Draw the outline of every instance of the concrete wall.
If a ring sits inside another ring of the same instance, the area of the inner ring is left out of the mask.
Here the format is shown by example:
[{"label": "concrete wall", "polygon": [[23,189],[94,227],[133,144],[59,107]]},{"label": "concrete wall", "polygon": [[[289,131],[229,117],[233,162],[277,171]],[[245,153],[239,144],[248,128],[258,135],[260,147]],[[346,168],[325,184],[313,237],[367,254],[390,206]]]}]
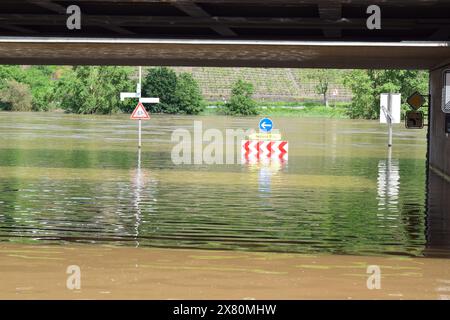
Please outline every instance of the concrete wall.
[{"label": "concrete wall", "polygon": [[431,102],[430,117],[429,140],[429,163],[430,169],[428,179],[426,227],[427,242],[425,252],[425,256],[440,256],[441,252],[446,252],[450,246],[450,141],[450,135],[445,133],[445,114],[442,109],[443,70],[450,69],[450,65],[437,70],[430,71],[430,86]]},{"label": "concrete wall", "polygon": [[430,72],[430,86],[431,100],[429,141],[430,139],[429,154],[429,162],[431,170],[450,181],[450,135],[445,133],[445,115],[442,111],[441,107],[442,103],[443,72],[446,68],[450,69],[450,66],[436,70]]},{"label": "concrete wall", "polygon": [[431,171],[430,172],[428,179],[427,207],[426,224],[426,246],[425,255],[430,257],[435,256],[445,255],[450,246],[450,183],[440,176]]}]

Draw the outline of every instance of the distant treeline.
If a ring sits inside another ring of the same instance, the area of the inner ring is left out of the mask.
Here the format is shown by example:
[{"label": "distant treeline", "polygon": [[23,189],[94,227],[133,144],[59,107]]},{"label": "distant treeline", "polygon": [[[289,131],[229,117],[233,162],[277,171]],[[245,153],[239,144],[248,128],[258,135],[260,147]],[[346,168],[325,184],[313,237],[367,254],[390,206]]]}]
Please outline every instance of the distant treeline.
[{"label": "distant treeline", "polygon": [[[135,67],[93,66],[60,67],[50,66],[0,66],[0,109],[15,111],[45,111],[59,109],[74,113],[85,114],[110,114],[120,112],[130,112],[135,106],[138,101],[128,98],[125,102],[120,101],[120,92],[136,92]],[[143,82],[143,95],[149,97],[161,97],[162,104],[147,106],[151,112],[183,113],[192,114],[200,112],[204,106],[199,87],[190,74],[186,73],[177,76],[172,70],[165,68],[156,68],[149,71]]]},{"label": "distant treeline", "polygon": [[[136,88],[136,67],[94,66],[60,67],[52,66],[0,66],[0,110],[21,111],[46,111],[58,109],[73,113],[86,114],[110,114],[120,112],[130,113],[137,103],[131,99],[121,102],[119,98],[119,92],[133,92]],[[404,103],[407,97],[416,90],[424,94],[428,92],[428,73],[423,71],[387,70],[335,70],[313,69],[308,73],[317,85],[315,89],[323,98],[323,105],[329,107],[328,97],[331,84],[342,83],[353,91],[353,99],[346,113],[352,118],[376,119],[379,115],[379,94],[386,92],[401,92]],[[151,113],[197,114],[203,111],[206,105],[200,87],[192,75],[188,72],[177,74],[169,67],[150,68],[144,77],[142,92],[144,97],[160,97],[161,103],[146,106]],[[253,99],[254,85],[238,79],[232,86],[230,99],[220,107],[220,113],[234,115],[252,115],[258,113],[257,103]]]}]

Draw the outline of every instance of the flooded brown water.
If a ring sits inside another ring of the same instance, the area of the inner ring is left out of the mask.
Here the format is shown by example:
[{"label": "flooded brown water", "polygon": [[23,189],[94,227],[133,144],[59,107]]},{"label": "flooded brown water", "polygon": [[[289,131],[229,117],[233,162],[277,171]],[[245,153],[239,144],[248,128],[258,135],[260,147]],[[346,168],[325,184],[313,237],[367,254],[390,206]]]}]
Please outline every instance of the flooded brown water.
[{"label": "flooded brown water", "polygon": [[[184,128],[193,131],[193,121],[202,121],[204,129],[245,129],[257,127],[258,118],[156,116],[144,123],[143,146],[140,156],[137,151],[137,124],[124,115],[112,116],[82,116],[58,114],[0,113],[0,274],[2,278],[0,298],[225,298],[344,298],[446,298],[449,281],[450,244],[449,229],[448,183],[439,176],[426,176],[426,131],[406,131],[400,126],[395,128],[393,152],[388,156],[386,128],[374,121],[362,121],[296,118],[273,118],[275,125],[289,142],[289,158],[287,162],[273,164],[175,165],[171,160],[171,134],[175,129]],[[84,273],[82,290],[74,292],[65,288],[67,264],[79,264]],[[382,265],[383,290],[368,290],[365,284],[368,264]]]},{"label": "flooded brown water", "polygon": [[[248,299],[450,299],[450,260],[402,257],[378,257],[269,253],[225,251],[114,247],[96,245],[38,246],[1,244],[0,249],[0,278],[1,284],[0,299]],[[81,290],[70,290],[66,288],[67,266],[77,264],[81,271]],[[379,265],[382,277],[380,289],[368,290],[366,283],[368,277],[367,270],[368,265]]]},{"label": "flooded brown water", "polygon": [[137,147],[137,123],[125,116],[83,116],[69,115],[0,113],[0,238],[6,241],[23,243],[44,242],[113,243],[117,245],[310,253],[315,252],[342,254],[394,254],[421,256],[426,244],[425,224],[426,180],[425,162],[426,140],[424,131],[407,131],[399,126],[395,131],[394,148],[391,160],[387,159],[386,128],[374,121],[364,121],[286,118],[274,118],[275,125],[289,142],[289,158],[287,163],[271,165],[236,164],[232,165],[175,165],[171,160],[171,150],[177,144],[170,141],[173,130],[180,128],[192,129],[194,120],[202,120],[204,129],[215,128],[220,130],[257,128],[259,118],[156,116],[144,124],[143,145],[139,170]]}]

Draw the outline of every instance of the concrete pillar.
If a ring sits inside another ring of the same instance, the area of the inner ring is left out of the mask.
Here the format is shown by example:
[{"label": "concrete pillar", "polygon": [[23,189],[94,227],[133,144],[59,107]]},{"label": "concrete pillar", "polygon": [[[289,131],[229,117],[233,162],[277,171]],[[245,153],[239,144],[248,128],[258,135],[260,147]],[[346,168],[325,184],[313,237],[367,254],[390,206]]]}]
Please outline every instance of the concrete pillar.
[{"label": "concrete pillar", "polygon": [[445,114],[442,110],[444,81],[443,76],[443,70],[450,69],[450,65],[446,68],[431,71],[430,76],[430,83],[431,105],[429,121],[429,147],[428,152],[429,170],[427,192],[426,240],[425,256],[439,256],[442,254],[448,257],[448,251],[450,248],[450,135],[445,133]]},{"label": "concrete pillar", "polygon": [[427,209],[426,224],[426,245],[425,256],[438,256],[443,255],[448,256],[448,251],[450,247],[450,183],[432,171],[430,171],[428,179]]},{"label": "concrete pillar", "polygon": [[430,117],[429,140],[429,161],[430,169],[450,181],[450,135],[445,133],[445,114],[442,110],[442,95],[444,78],[443,80],[443,71],[450,68],[450,66],[436,70],[430,72],[430,86],[431,102]]}]

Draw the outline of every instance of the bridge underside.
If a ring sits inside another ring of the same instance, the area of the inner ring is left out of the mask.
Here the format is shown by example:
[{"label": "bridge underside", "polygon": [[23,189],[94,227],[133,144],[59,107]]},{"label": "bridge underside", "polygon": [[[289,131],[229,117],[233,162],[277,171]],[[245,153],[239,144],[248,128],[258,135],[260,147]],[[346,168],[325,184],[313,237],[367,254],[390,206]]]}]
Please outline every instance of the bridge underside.
[{"label": "bridge underside", "polygon": [[[448,41],[450,34],[449,21],[450,3],[446,0],[248,0],[1,0],[0,5],[0,36],[41,36],[106,37],[191,39],[278,40],[286,41],[290,40],[319,41],[325,40],[348,41]],[[72,31],[66,28],[66,9],[72,5],[78,5],[82,13],[82,30]],[[380,30],[367,30],[366,21],[369,16],[366,9],[371,5],[378,5],[381,9],[382,24]]]},{"label": "bridge underside", "polygon": [[29,64],[110,65],[151,65],[196,66],[286,67],[297,68],[319,67],[324,68],[364,68],[433,69],[450,62],[450,46],[446,42],[410,43],[373,43],[305,42],[249,41],[198,40],[112,39],[36,38],[0,38],[0,64]]}]

